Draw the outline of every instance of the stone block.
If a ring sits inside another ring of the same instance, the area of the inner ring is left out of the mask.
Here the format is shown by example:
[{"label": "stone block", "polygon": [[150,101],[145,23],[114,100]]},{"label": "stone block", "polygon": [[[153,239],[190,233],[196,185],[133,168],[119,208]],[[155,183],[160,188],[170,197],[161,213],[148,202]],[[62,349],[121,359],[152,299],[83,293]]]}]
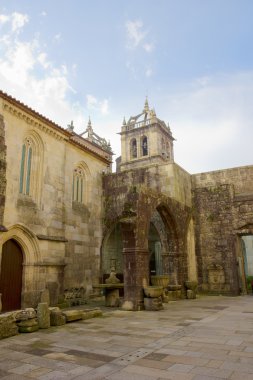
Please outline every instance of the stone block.
[{"label": "stone block", "polygon": [[16,335],[18,334],[18,327],[17,327],[14,313],[10,313],[12,312],[8,313],[5,313],[0,315],[0,339],[1,339]]},{"label": "stone block", "polygon": [[167,294],[168,299],[169,297],[169,301],[175,301],[177,298],[177,291],[168,291]]},{"label": "stone block", "polygon": [[82,318],[83,320],[92,318],[97,317],[99,317],[103,315],[102,311],[99,309],[94,309],[92,310],[83,310],[83,314]]},{"label": "stone block", "polygon": [[168,303],[170,299],[167,294],[167,291],[166,293],[164,292],[162,296],[162,302],[164,303]]},{"label": "stone block", "polygon": [[62,311],[58,310],[52,310],[50,314],[50,325],[53,326],[60,326],[65,324],[66,322],[66,318],[63,314]]},{"label": "stone block", "polygon": [[144,300],[144,306],[145,310],[152,311],[158,311],[163,309],[162,300],[162,298],[161,297],[155,298],[149,298],[145,297]]},{"label": "stone block", "polygon": [[39,326],[39,328],[43,329],[51,327],[50,326],[50,312],[47,303],[39,303],[37,309],[37,315]]},{"label": "stone block", "polygon": [[34,308],[27,308],[23,310],[20,310],[14,313],[14,314],[16,321],[22,321],[30,319],[36,318],[36,312]]},{"label": "stone block", "polygon": [[108,307],[118,307],[119,305],[119,289],[106,289],[105,301],[105,305]]},{"label": "stone block", "polygon": [[43,303],[47,303],[49,307],[50,303],[50,298],[49,289],[45,288],[47,289],[44,289],[41,293],[40,298],[40,302]]},{"label": "stone block", "polygon": [[67,310],[62,312],[66,319],[66,322],[70,322],[74,321],[81,320],[83,315],[83,310]]},{"label": "stone block", "polygon": [[19,332],[22,333],[31,333],[39,330],[39,326],[38,324],[36,325],[28,327],[30,326],[25,327],[27,326],[20,326],[19,328]]},{"label": "stone block", "polygon": [[187,299],[195,299],[196,297],[196,293],[193,291],[188,289],[187,292]]},{"label": "stone block", "polygon": [[22,321],[17,323],[17,326],[20,327],[29,327],[38,326],[38,319],[36,318],[32,318],[34,319],[30,319],[24,320]]}]

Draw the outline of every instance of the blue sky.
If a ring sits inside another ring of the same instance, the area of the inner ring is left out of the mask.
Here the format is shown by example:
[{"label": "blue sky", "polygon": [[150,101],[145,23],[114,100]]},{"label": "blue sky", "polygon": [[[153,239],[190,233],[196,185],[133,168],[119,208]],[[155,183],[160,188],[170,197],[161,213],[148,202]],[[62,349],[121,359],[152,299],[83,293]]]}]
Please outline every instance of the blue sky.
[{"label": "blue sky", "polygon": [[169,123],[175,138],[175,161],[191,173],[252,164],[253,118],[252,98],[253,94],[253,1],[249,0],[95,0],[16,0],[0,0],[0,88],[64,127],[73,119],[76,132],[82,132],[86,127],[90,115],[95,132],[110,140],[116,156],[120,155],[120,139],[118,134],[124,115],[127,119],[142,110],[146,95],[160,118]]}]

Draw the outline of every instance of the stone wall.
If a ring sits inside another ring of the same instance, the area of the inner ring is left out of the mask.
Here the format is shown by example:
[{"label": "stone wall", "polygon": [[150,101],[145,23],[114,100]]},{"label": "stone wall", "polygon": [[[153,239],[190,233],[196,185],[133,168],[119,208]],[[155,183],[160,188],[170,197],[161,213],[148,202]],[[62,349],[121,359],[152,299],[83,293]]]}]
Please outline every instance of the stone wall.
[{"label": "stone wall", "polygon": [[5,129],[3,117],[0,114],[0,229],[3,223],[3,218],[5,203],[6,180],[6,155],[5,134]]},{"label": "stone wall", "polygon": [[[5,143],[7,147],[7,153],[6,157],[7,167],[6,173],[7,183],[3,223],[10,231],[0,234],[0,256],[4,242],[13,238],[19,244],[23,254],[23,270],[22,307],[35,306],[39,301],[41,292],[47,288],[50,293],[51,304],[55,304],[62,298],[65,289],[82,287],[88,294],[92,289],[92,281],[99,282],[99,269],[100,249],[102,238],[102,173],[108,170],[109,161],[98,156],[95,148],[94,153],[70,140],[71,135],[60,127],[56,128],[47,120],[36,114],[32,111],[13,102],[0,98],[0,110],[4,118],[5,126]],[[28,139],[34,140],[30,181],[31,194],[24,194],[20,189],[20,172],[23,143]],[[73,183],[74,169],[81,164],[85,172],[83,186],[83,202],[73,202]]]},{"label": "stone wall", "polygon": [[[183,285],[188,276],[187,234],[189,233],[189,226],[191,218],[191,209],[188,205],[190,196],[190,176],[176,165],[165,165],[148,168],[136,169],[105,176],[103,180],[105,217],[104,218],[104,241],[108,241],[113,226],[119,224],[122,236],[123,255],[124,293],[125,304],[131,309],[137,310],[142,307],[143,299],[143,287],[148,285],[150,279],[149,266],[150,257],[149,246],[149,240],[151,223],[157,228],[156,230],[162,245],[163,265],[163,273],[169,273],[178,283]],[[182,189],[184,183],[186,188]],[[116,239],[114,245],[118,244]]]},{"label": "stone wall", "polygon": [[196,251],[198,266],[198,272],[200,288],[204,291],[208,291],[216,293],[224,293],[239,294],[242,290],[243,286],[240,282],[240,278],[242,269],[239,264],[240,252],[240,237],[251,233],[253,224],[253,167],[250,166],[219,171],[199,174],[192,176],[193,192],[193,203],[195,219]]}]

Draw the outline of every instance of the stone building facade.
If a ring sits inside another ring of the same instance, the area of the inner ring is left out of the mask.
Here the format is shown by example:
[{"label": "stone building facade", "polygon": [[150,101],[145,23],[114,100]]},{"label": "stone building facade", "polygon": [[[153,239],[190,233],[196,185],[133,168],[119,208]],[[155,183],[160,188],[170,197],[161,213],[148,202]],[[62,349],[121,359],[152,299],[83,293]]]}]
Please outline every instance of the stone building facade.
[{"label": "stone building facade", "polygon": [[[112,150],[106,141],[95,134],[90,121],[84,133],[78,136],[74,131],[72,122],[66,130],[62,128],[13,98],[0,91],[0,257],[1,261],[0,290],[3,294],[4,309],[37,305],[44,291],[49,292],[51,304],[57,304],[63,297],[65,291],[70,292],[74,289],[89,294],[93,285],[105,281],[113,267],[124,284],[124,309],[136,310],[143,308],[143,287],[149,284],[151,275],[169,275],[171,284],[181,285],[184,291],[185,280],[197,282],[199,291],[215,294],[241,294],[246,292],[246,271],[242,237],[253,235],[253,166],[243,167],[191,175],[174,162],[174,140],[170,127],[158,118],[154,110],[150,109],[147,100],[141,113],[124,121],[120,132],[122,156],[117,159],[117,173],[111,173]],[[11,293],[15,306],[5,304]],[[7,278],[12,283],[4,287]]]},{"label": "stone building facade", "polygon": [[253,166],[244,167],[213,172],[191,175],[174,162],[173,147],[173,138],[170,128],[156,116],[155,112],[150,110],[146,100],[143,112],[123,123],[121,131],[122,157],[117,160],[117,173],[104,176],[105,222],[101,264],[102,272],[109,274],[111,262],[121,278],[124,278],[125,302],[122,307],[138,310],[143,306],[143,287],[149,284],[151,274],[168,274],[172,284],[181,284],[184,290],[185,281],[197,281],[199,291],[215,294],[230,294],[237,295],[246,292],[245,260],[242,248],[242,236],[253,235]]},{"label": "stone building facade", "polygon": [[[104,139],[100,139],[93,131],[90,122],[86,131],[87,137],[81,137],[74,132],[71,124],[67,130],[60,127],[23,104],[4,93],[0,93],[0,143],[1,147],[0,166],[0,223],[1,227],[0,238],[1,270],[0,287],[3,294],[3,310],[37,305],[44,290],[49,291],[51,304],[57,304],[64,294],[64,290],[73,288],[88,292],[92,287],[92,279],[98,282],[100,267],[100,248],[102,237],[102,174],[111,170],[112,151]],[[8,304],[13,295],[13,305]]]}]

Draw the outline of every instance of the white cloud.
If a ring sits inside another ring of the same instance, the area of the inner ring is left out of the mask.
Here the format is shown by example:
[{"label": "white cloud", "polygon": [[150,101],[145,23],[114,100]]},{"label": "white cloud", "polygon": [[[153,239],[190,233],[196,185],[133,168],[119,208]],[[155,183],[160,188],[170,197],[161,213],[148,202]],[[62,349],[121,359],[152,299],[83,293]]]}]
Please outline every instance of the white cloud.
[{"label": "white cloud", "polygon": [[47,15],[46,11],[42,11],[41,14],[41,16],[46,17],[44,16],[48,16]]},{"label": "white cloud", "polygon": [[154,47],[155,46],[151,43],[146,43],[142,45],[144,46],[143,47],[145,51],[149,53],[153,51]]},{"label": "white cloud", "polygon": [[134,21],[127,21],[126,24],[127,35],[129,42],[129,46],[134,48],[138,46],[139,46],[140,42],[145,38],[147,32],[143,31],[143,22],[140,20],[136,20]]},{"label": "white cloud", "polygon": [[101,112],[103,115],[108,114],[109,104],[108,99],[105,99],[101,102],[100,107]]},{"label": "white cloud", "polygon": [[145,72],[146,77],[151,77],[153,73],[151,68],[147,68]]},{"label": "white cloud", "polygon": [[13,14],[12,12],[11,19],[12,27],[12,31],[15,32],[19,31],[29,20],[28,15],[19,13],[18,12],[14,12]]},{"label": "white cloud", "polygon": [[108,99],[104,99],[101,101],[100,102],[97,98],[90,94],[86,95],[86,105],[88,110],[89,110],[97,111],[104,115],[108,114],[109,110],[109,103]]},{"label": "white cloud", "polygon": [[97,105],[98,101],[97,100],[93,95],[88,94],[86,95],[87,105],[88,109],[90,109]]},{"label": "white cloud", "polygon": [[44,52],[43,52],[39,54],[38,57],[38,61],[42,66],[45,69],[49,68],[51,64],[50,63],[47,59],[47,54]]},{"label": "white cloud", "polygon": [[68,96],[74,92],[68,81],[68,68],[64,65],[57,67],[53,65],[48,58],[45,48],[40,44],[39,40],[34,38],[32,41],[23,41],[18,33],[25,25],[29,21],[27,15],[16,14],[9,15],[1,15],[1,22],[7,18],[8,31],[0,40],[1,44],[0,57],[0,77],[1,89],[20,100],[57,123],[65,127],[68,122],[73,119],[77,126],[83,124],[84,120],[84,111],[79,104],[73,104],[68,100]]},{"label": "white cloud", "polygon": [[10,17],[6,15],[0,14],[0,24],[4,24],[8,22],[10,19]]},{"label": "white cloud", "polygon": [[62,37],[61,34],[62,33],[57,33],[59,34],[56,34],[53,38],[55,42],[60,42]]},{"label": "white cloud", "polygon": [[175,143],[175,157],[176,161],[187,170],[191,172],[200,172],[241,165],[252,164],[252,150],[253,130],[252,126],[253,112],[251,101],[253,94],[253,71],[234,73],[226,75],[218,75],[206,78],[198,78],[191,84],[185,84],[185,91],[174,92],[163,106],[163,110],[170,119],[172,132],[177,141]]},{"label": "white cloud", "polygon": [[133,49],[141,47],[142,48],[148,53],[152,52],[154,48],[154,44],[148,41],[147,42],[148,32],[144,29],[144,25],[142,21],[143,20],[128,20],[125,25],[126,29],[127,37],[127,46],[129,49]]},{"label": "white cloud", "polygon": [[11,24],[11,31],[14,33],[19,33],[24,26],[29,20],[29,19],[28,15],[19,13],[18,12],[14,12],[10,15],[0,14],[0,25],[1,25],[9,23]]}]

